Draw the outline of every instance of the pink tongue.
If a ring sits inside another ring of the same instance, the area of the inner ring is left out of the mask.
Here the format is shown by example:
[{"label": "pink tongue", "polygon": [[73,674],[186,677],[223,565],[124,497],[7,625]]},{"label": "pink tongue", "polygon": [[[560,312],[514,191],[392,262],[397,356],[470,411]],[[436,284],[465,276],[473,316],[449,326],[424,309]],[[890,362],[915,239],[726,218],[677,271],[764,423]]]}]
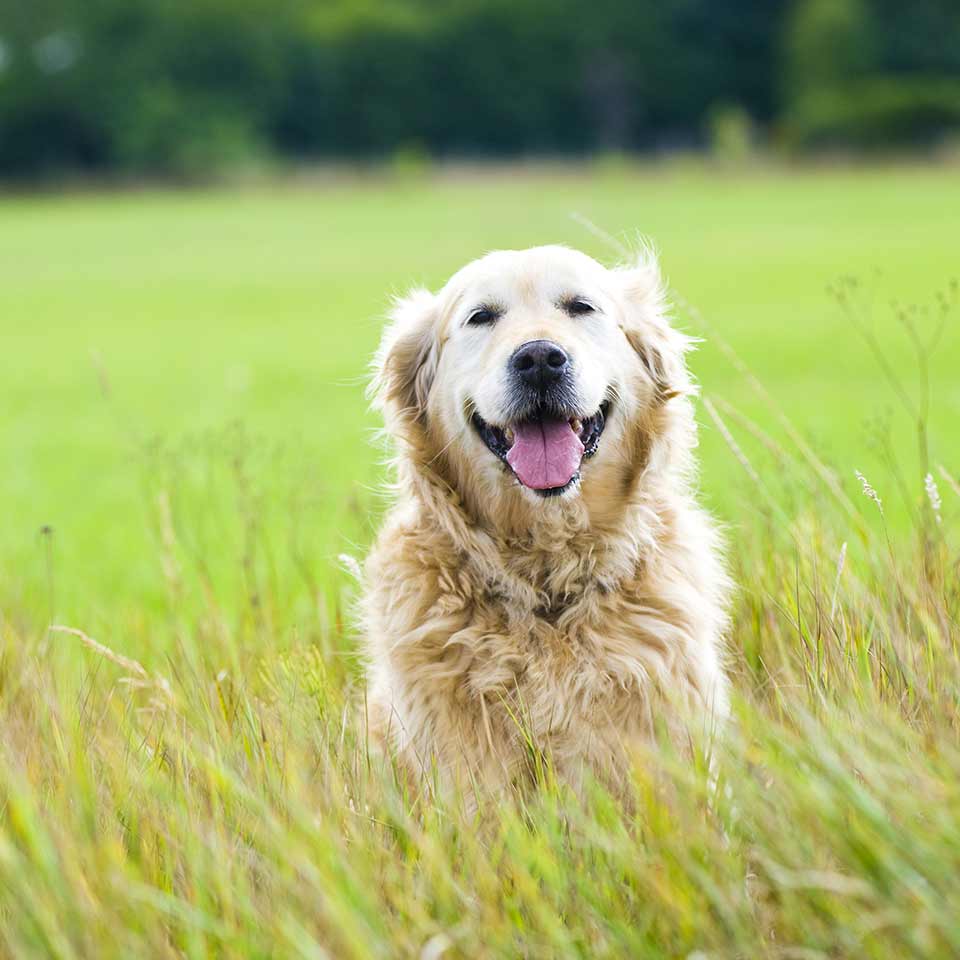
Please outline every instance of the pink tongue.
[{"label": "pink tongue", "polygon": [[522,483],[527,487],[538,490],[562,487],[574,477],[580,467],[584,446],[567,421],[551,420],[540,422],[525,423],[514,427],[515,439],[507,455],[506,459]]}]

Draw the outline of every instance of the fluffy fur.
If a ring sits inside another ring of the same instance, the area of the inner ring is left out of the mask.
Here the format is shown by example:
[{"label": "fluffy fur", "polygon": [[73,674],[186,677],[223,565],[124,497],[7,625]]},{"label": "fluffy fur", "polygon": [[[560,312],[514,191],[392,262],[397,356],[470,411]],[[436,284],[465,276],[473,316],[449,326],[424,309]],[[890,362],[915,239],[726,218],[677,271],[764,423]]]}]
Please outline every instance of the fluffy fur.
[{"label": "fluffy fur", "polygon": [[[564,247],[492,253],[458,272],[437,295],[418,289],[397,303],[374,364],[373,397],[395,449],[396,499],[366,563],[363,603],[370,729],[415,776],[438,770],[441,782],[503,785],[530,777],[532,755],[548,756],[559,775],[576,783],[586,768],[614,783],[628,774],[631,749],[649,742],[655,727],[664,726],[683,741],[692,728],[712,730],[728,711],[721,652],[728,588],[713,524],[695,502],[691,482],[695,428],[685,355],[690,343],[667,322],[660,276],[651,256],[614,270]],[[546,499],[523,487],[471,429],[470,416],[477,411],[493,423],[502,404],[507,357],[519,344],[540,337],[562,344],[574,359],[584,406],[612,397],[611,413],[596,456],[583,463],[581,480],[560,496]],[[478,329],[465,322],[471,309],[493,301],[504,311],[495,324]],[[590,317],[567,316],[558,304],[570,295],[587,296],[597,311]]]}]

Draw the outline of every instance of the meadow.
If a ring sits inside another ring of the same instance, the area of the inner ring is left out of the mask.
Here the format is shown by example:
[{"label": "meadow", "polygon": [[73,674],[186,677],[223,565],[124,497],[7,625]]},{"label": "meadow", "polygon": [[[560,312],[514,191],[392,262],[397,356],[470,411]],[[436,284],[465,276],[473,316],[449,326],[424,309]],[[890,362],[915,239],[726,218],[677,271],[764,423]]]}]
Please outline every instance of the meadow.
[{"label": "meadow", "polygon": [[[525,167],[362,176],[330,173],[293,181],[188,191],[164,189],[9,196],[0,200],[0,868],[0,950],[11,956],[331,956],[934,957],[960,952],[960,757],[957,668],[960,345],[957,294],[960,181],[956,168],[923,166],[723,169],[605,163],[592,168]],[[365,743],[349,557],[360,559],[384,507],[382,454],[364,398],[366,370],[390,296],[415,283],[438,287],[459,265],[489,249],[562,241],[611,262],[642,235],[655,242],[674,295],[676,323],[705,340],[690,361],[700,385],[702,496],[725,524],[738,587],[730,645],[737,698],[735,727],[719,750],[721,789],[711,790],[704,766],[659,753],[637,762],[635,806],[624,810],[599,788],[573,798],[543,764],[541,790],[471,814],[469,805],[407,789]]]}]

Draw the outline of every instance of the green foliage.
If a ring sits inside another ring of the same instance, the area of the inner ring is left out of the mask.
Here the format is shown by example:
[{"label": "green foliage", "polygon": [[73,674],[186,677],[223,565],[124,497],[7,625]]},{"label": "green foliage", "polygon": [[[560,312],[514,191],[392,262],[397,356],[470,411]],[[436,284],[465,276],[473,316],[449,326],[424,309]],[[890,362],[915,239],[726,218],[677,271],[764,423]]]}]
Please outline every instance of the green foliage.
[{"label": "green foliage", "polygon": [[749,116],[742,108],[731,105],[718,105],[710,113],[708,118],[709,126],[709,143],[712,156],[721,162],[734,164],[743,162],[749,158],[754,148],[755,132]]},{"label": "green foliage", "polygon": [[112,168],[146,173],[194,173],[198,166],[211,169],[259,144],[265,120],[282,94],[283,51],[290,26],[282,2],[268,7],[259,0],[225,3],[215,0],[180,4],[141,0],[93,0],[84,4],[65,1],[45,6],[42,16],[9,17],[10,33],[0,28],[9,49],[8,66],[0,75],[0,171],[23,175]]},{"label": "green foliage", "polygon": [[908,143],[925,145],[938,142],[951,132],[960,132],[960,80],[951,78],[939,79],[900,80],[889,77],[872,77],[838,87],[814,90],[797,99],[784,121],[784,133],[789,144],[802,147],[852,146],[872,149],[893,147]]},{"label": "green foliage", "polygon": [[[788,95],[780,125],[785,145],[794,148],[848,147],[872,149],[909,145],[928,146],[960,129],[960,83],[957,79],[960,61],[955,53],[944,56],[943,39],[932,36],[935,23],[955,45],[960,36],[960,14],[933,0],[916,8],[893,7],[883,0],[804,0],[795,7],[786,35],[785,88]],[[916,43],[922,35],[925,46]]]},{"label": "green foliage", "polygon": [[876,68],[877,48],[876,26],[872,19],[868,0],[801,0],[795,6],[787,27],[786,49],[784,66],[787,91],[791,97],[800,97],[821,91],[840,88]]},{"label": "green foliage", "polygon": [[[664,3],[608,0],[469,0],[451,5],[418,0],[312,2],[301,0],[0,0],[0,176],[45,177],[76,170],[198,177],[265,155],[293,158],[387,157],[413,143],[434,155],[576,154],[703,146],[718,104],[735,103],[760,130],[810,110],[810,98],[844,95],[853,104],[850,82],[872,75],[905,89],[884,138],[909,142],[915,127],[942,132],[941,117],[923,97],[912,101],[909,90],[960,71],[960,16],[948,0],[925,0],[908,8],[887,0],[774,0],[760,5],[739,0],[670,0]],[[838,138],[868,144],[854,123],[843,129],[850,111],[831,111]],[[899,116],[914,105],[920,116],[915,125]],[[873,101],[863,105],[884,123]]]}]

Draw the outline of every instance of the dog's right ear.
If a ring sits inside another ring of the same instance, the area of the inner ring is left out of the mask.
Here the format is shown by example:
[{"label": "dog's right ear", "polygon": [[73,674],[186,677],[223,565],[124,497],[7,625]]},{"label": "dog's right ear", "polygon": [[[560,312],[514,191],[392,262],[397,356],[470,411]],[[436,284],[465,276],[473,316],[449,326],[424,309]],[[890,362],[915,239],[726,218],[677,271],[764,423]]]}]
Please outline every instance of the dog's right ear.
[{"label": "dog's right ear", "polygon": [[378,350],[373,362],[373,378],[369,389],[372,405],[383,413],[388,424],[409,425],[425,422],[427,403],[438,362],[438,348],[436,336],[437,298],[426,289],[418,288],[395,301]]}]

